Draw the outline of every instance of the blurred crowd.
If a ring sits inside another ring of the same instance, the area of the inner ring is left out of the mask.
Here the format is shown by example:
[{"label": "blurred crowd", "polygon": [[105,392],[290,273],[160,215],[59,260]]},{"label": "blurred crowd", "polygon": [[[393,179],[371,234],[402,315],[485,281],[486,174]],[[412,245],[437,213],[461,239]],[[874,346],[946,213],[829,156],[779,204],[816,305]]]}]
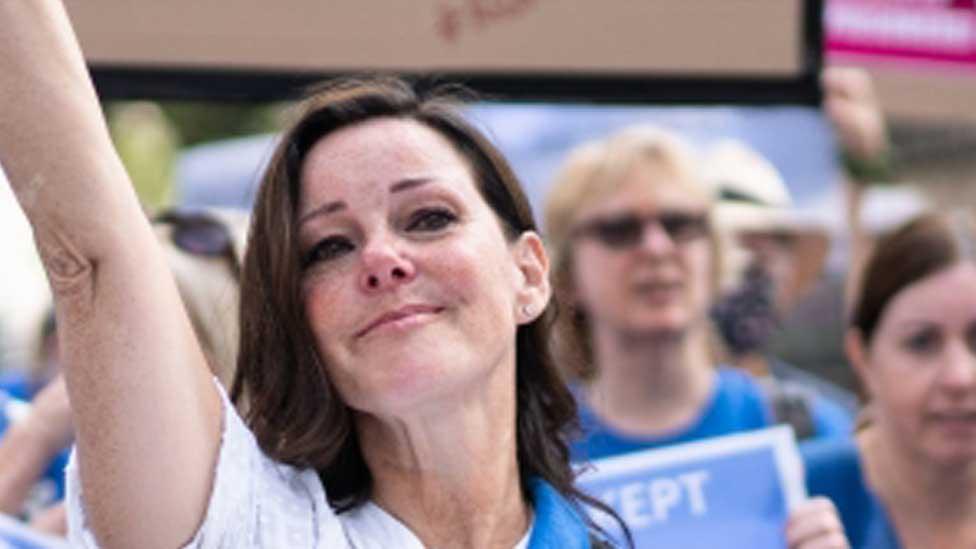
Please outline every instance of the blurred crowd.
[{"label": "blurred crowd", "polygon": [[[558,315],[551,348],[579,406],[580,435],[571,445],[572,458],[579,462],[781,424],[789,425],[802,443],[809,492],[825,498],[828,524],[834,510],[851,547],[950,547],[933,531],[962,532],[968,527],[953,519],[972,516],[976,473],[976,226],[970,211],[927,212],[884,234],[875,234],[862,219],[862,200],[870,185],[891,181],[890,146],[881,107],[866,76],[857,70],[832,69],[823,74],[824,110],[836,134],[845,167],[846,221],[851,244],[844,295],[846,351],[861,386],[842,387],[776,355],[773,342],[785,320],[821,281],[831,245],[829,230],[800,214],[778,169],[747,143],[730,139],[699,151],[674,131],[646,125],[631,127],[578,147],[569,154],[549,188],[542,221]],[[37,530],[65,535],[64,470],[74,435],[70,404],[60,370],[58,331],[53,308],[38,323],[29,365],[5,364],[0,383],[0,511],[27,521]],[[229,392],[234,384],[239,334],[239,281],[248,225],[247,212],[212,209],[168,209],[152,216],[152,226],[164,250],[186,311],[214,376]],[[792,529],[794,547],[817,534]]]}]

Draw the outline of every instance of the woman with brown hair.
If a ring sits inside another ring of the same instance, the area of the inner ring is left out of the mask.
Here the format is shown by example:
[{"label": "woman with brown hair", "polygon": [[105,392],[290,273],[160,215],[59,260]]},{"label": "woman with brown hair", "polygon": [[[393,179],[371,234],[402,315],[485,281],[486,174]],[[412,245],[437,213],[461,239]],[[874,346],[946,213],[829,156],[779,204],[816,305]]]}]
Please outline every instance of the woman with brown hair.
[{"label": "woman with brown hair", "polygon": [[444,101],[422,99],[397,81],[369,81],[329,87],[306,100],[297,122],[284,133],[258,197],[242,275],[241,348],[233,396],[247,398],[246,427],[210,375],[161,254],[107,136],[91,83],[60,1],[0,3],[1,100],[18,108],[4,113],[0,127],[0,160],[30,221],[55,294],[66,376],[77,429],[76,467],[69,467],[69,524],[73,544],[90,547],[589,547],[592,529],[580,511],[564,434],[575,415],[573,400],[546,354],[546,315],[549,299],[548,260],[521,190],[502,157]]},{"label": "woman with brown hair", "polygon": [[945,549],[976,546],[976,317],[976,222],[971,211],[925,214],[880,240],[867,260],[855,299],[846,340],[847,355],[862,381],[869,400],[855,441],[810,446],[805,450],[809,491],[835,500],[853,546],[868,549]]}]

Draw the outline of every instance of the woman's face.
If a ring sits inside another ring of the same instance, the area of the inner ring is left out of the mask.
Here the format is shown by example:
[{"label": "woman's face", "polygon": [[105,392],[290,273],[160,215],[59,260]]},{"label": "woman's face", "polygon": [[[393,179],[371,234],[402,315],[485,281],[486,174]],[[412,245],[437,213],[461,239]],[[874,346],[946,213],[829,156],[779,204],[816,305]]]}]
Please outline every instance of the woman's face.
[{"label": "woman's face", "polygon": [[576,299],[586,312],[593,330],[610,330],[616,333],[635,336],[684,334],[693,323],[705,320],[710,297],[712,254],[706,219],[708,204],[704,198],[693,193],[685,182],[669,180],[667,175],[652,166],[636,168],[616,191],[582,209],[576,221],[572,265]]},{"label": "woman's face", "polygon": [[976,459],[976,265],[967,261],[931,275],[905,288],[893,298],[883,313],[868,351],[861,360],[854,360],[878,409],[878,421],[884,431],[893,435],[898,444],[921,457],[941,463],[964,463]]},{"label": "woman's face", "polygon": [[[383,117],[344,128],[323,138],[311,149],[302,168],[302,192],[299,211],[299,237],[303,260],[302,284],[305,313],[330,377],[346,403],[358,411],[395,413],[418,403],[432,403],[445,396],[462,397],[465,388],[478,387],[490,375],[504,375],[511,386],[513,369],[516,323],[525,321],[525,304],[534,315],[541,311],[547,297],[545,256],[537,236],[529,233],[509,243],[495,215],[478,192],[467,164],[441,135],[417,122]],[[540,292],[533,285],[540,275],[531,269],[539,268],[545,289]]]}]

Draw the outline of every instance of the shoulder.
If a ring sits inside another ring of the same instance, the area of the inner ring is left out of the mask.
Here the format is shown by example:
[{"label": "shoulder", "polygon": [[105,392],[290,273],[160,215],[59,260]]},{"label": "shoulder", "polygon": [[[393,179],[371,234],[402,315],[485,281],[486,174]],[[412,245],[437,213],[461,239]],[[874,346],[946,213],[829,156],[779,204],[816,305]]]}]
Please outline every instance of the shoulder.
[{"label": "shoulder", "polygon": [[[223,404],[223,420],[221,441],[216,463],[210,497],[200,527],[186,547],[204,549],[276,547],[347,547],[339,518],[327,503],[324,490],[314,470],[297,468],[273,460],[261,451],[255,439],[218,384]],[[69,536],[73,547],[96,548],[96,543],[86,521],[84,506],[84,495],[75,458],[73,454],[66,471]]]},{"label": "shoulder", "polygon": [[559,547],[565,549],[586,549],[590,547],[591,532],[583,518],[577,505],[546,481],[537,477],[529,480],[529,486],[532,496],[535,513],[528,547]]},{"label": "shoulder", "polygon": [[800,445],[801,455],[806,466],[808,475],[821,474],[828,476],[833,476],[837,474],[854,475],[860,476],[860,461],[858,449],[853,439],[810,440]]},{"label": "shoulder", "polygon": [[817,394],[813,394],[810,399],[815,430],[815,436],[820,437],[850,438],[853,432],[855,421],[852,413],[840,405]]},{"label": "shoulder", "polygon": [[800,448],[805,467],[808,492],[813,496],[824,496],[830,498],[836,506],[846,532],[853,547],[895,547],[897,536],[883,506],[867,485],[861,464],[860,454],[854,439],[821,439],[801,443]]},{"label": "shoulder", "polygon": [[800,445],[801,454],[806,470],[806,480],[808,489],[811,494],[829,497],[841,509],[850,506],[854,508],[863,508],[871,499],[866,487],[861,466],[859,452],[853,439],[822,439],[809,441]]},{"label": "shoulder", "polygon": [[709,423],[717,421],[729,423],[729,432],[766,427],[771,423],[765,396],[759,384],[749,374],[730,367],[721,366],[716,369],[714,394],[709,408],[702,423]]},{"label": "shoulder", "polygon": [[774,422],[792,425],[798,439],[821,438],[849,438],[854,425],[853,413],[839,404],[827,398],[815,388],[798,378],[777,376],[764,378],[760,385]]},{"label": "shoulder", "polygon": [[726,366],[719,366],[716,370],[716,386],[715,393],[716,401],[724,405],[747,406],[764,406],[766,398],[761,386],[751,375],[738,369]]},{"label": "shoulder", "polygon": [[770,361],[771,374],[777,379],[798,383],[807,388],[829,402],[852,415],[856,413],[859,407],[858,397],[852,392],[815,374],[773,357]]}]

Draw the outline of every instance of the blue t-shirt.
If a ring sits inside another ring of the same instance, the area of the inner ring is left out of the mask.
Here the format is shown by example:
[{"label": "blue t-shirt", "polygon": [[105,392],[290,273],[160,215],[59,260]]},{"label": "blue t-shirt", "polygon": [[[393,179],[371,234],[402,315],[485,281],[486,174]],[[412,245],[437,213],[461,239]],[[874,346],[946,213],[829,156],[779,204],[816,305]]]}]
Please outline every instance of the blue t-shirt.
[{"label": "blue t-shirt", "polygon": [[815,394],[810,396],[811,410],[814,429],[813,439],[851,439],[854,427],[854,418],[848,410],[836,403],[822,396]]},{"label": "blue t-shirt", "polygon": [[11,397],[24,401],[30,401],[39,389],[38,383],[33,380],[24,372],[20,370],[7,370],[0,373],[0,391],[4,391]]},{"label": "blue t-shirt", "polygon": [[865,484],[857,449],[852,439],[811,440],[801,445],[801,454],[805,463],[807,489],[811,496],[826,496],[835,503],[851,545],[852,549],[900,549],[901,545],[887,513],[882,504]]},{"label": "blue t-shirt", "polygon": [[587,549],[591,547],[589,529],[575,506],[565,499],[548,483],[538,478],[532,478],[529,483],[532,495],[535,517],[528,545],[528,549]]},{"label": "blue t-shirt", "polygon": [[[56,456],[47,467],[42,477],[33,488],[26,506],[31,509],[41,509],[51,505],[64,498],[65,478],[64,470],[68,459],[68,450],[66,449]],[[10,395],[6,390],[0,389],[0,438],[4,434],[10,425],[17,410],[27,406],[27,403]]]},{"label": "blue t-shirt", "polygon": [[[775,423],[767,393],[762,388],[749,374],[729,367],[718,367],[715,372],[712,393],[706,404],[697,416],[686,426],[671,432],[655,436],[639,436],[623,433],[608,425],[596,416],[585,400],[581,391],[577,392],[582,436],[572,444],[571,451],[573,460],[591,460],[641,450],[656,448],[718,436],[768,427]],[[848,437],[852,430],[852,418],[842,408],[814,395],[810,400],[810,409],[816,437]]]}]

